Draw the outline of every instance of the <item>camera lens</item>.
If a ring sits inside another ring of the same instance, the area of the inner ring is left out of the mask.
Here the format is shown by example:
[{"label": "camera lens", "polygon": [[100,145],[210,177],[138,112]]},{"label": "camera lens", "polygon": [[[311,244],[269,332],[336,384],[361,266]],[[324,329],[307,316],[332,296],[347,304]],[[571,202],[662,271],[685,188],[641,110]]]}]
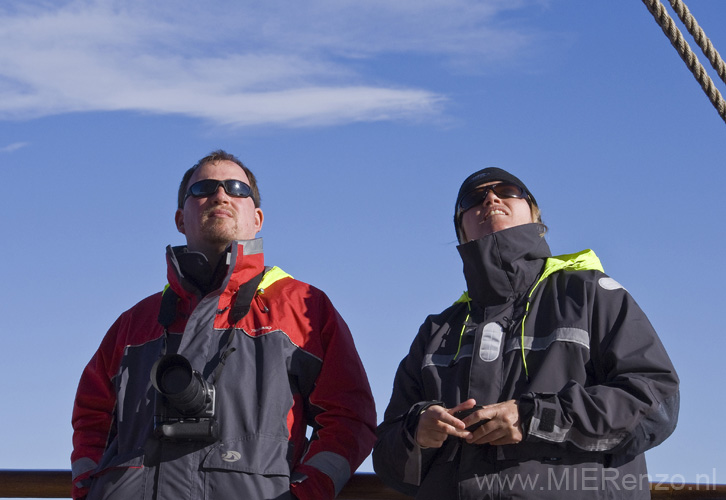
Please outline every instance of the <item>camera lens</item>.
[{"label": "camera lens", "polygon": [[193,370],[188,360],[183,356],[176,354],[170,354],[163,357],[156,362],[151,371],[151,381],[154,386],[168,401],[177,411],[186,416],[194,417],[198,416],[206,410],[210,394],[211,387],[204,381],[199,373]]},{"label": "camera lens", "polygon": [[193,377],[191,368],[188,369],[184,366],[177,366],[175,365],[167,367],[160,377],[159,384],[161,392],[168,394],[178,394],[184,391],[192,381]]}]

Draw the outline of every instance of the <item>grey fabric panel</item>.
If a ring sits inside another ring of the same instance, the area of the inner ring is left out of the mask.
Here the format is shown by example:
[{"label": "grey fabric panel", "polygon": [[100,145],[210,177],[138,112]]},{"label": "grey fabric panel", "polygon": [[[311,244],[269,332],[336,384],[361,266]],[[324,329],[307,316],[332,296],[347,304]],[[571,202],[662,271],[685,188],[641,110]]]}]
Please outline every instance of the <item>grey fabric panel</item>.
[{"label": "grey fabric panel", "polygon": [[350,466],[347,460],[342,456],[333,452],[325,451],[317,454],[305,462],[305,464],[318,469],[332,479],[335,486],[336,497],[351,477],[351,473]]},{"label": "grey fabric panel", "polygon": [[72,463],[72,477],[75,478],[79,476],[95,469],[97,465],[94,461],[87,457],[84,457],[79,459]]},{"label": "grey fabric panel", "polygon": [[628,433],[624,432],[618,435],[601,438],[591,437],[584,435],[574,428],[564,428],[554,425],[552,432],[544,432],[539,428],[541,421],[537,418],[533,416],[530,426],[529,434],[550,442],[561,443],[567,440],[577,445],[579,448],[590,451],[605,451],[613,449],[624,440]]},{"label": "grey fabric panel", "polygon": [[425,356],[423,361],[422,368],[428,366],[444,366],[442,367],[450,366],[455,360],[459,360],[463,358],[472,357],[473,351],[473,344],[467,344],[469,345],[462,346],[460,351],[457,356],[453,354],[449,355],[437,354],[430,354]]},{"label": "grey fabric panel", "polygon": [[[565,327],[556,329],[546,337],[531,337],[525,336],[524,345],[525,350],[539,351],[548,349],[554,342],[571,342],[579,344],[589,350],[589,346],[590,336],[588,332],[578,328]],[[521,349],[521,337],[518,336],[508,340],[505,352]]]}]

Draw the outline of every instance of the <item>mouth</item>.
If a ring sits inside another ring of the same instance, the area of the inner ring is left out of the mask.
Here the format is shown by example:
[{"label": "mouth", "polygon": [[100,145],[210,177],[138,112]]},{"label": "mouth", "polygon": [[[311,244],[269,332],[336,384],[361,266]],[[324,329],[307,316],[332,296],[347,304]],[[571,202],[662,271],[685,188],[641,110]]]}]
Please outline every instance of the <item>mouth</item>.
[{"label": "mouth", "polygon": [[209,218],[232,218],[234,217],[232,213],[230,211],[222,209],[213,209],[215,210],[210,210],[207,214],[208,219]]},{"label": "mouth", "polygon": [[492,216],[505,215],[507,214],[502,210],[498,209],[494,209],[485,214],[484,221],[489,220]]}]

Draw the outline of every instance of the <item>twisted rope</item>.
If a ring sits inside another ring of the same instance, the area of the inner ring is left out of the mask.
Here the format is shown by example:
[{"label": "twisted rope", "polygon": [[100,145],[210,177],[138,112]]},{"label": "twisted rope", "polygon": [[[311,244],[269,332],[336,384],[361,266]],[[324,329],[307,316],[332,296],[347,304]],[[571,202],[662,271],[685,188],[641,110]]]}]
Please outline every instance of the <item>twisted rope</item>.
[{"label": "twisted rope", "polygon": [[[682,34],[660,0],[643,0],[647,7],[671,42],[671,43],[694,76],[722,118],[726,123],[726,103],[701,63],[684,38]],[[687,20],[685,5],[683,9],[676,9],[675,4],[682,4],[681,0],[670,0],[674,6],[674,10],[681,10]],[[718,61],[715,67],[720,74]],[[704,46],[712,46],[709,41]],[[691,25],[697,25],[694,19]],[[714,49],[711,53],[719,54]],[[701,39],[709,40],[703,35]]]},{"label": "twisted rope", "polygon": [[726,64],[712,43],[682,0],[670,0],[670,4],[703,52],[723,82],[726,83]]}]

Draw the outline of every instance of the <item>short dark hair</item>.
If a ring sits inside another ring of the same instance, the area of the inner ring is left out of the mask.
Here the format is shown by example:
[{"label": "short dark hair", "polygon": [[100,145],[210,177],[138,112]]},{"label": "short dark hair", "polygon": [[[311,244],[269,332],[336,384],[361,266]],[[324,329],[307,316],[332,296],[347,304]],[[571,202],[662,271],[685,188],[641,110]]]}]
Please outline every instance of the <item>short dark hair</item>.
[{"label": "short dark hair", "polygon": [[183,209],[184,202],[190,179],[196,170],[206,164],[224,161],[230,161],[240,166],[247,176],[251,190],[251,197],[256,208],[260,208],[261,199],[258,188],[256,179],[253,173],[235,156],[220,149],[211,153],[200,160],[193,166],[185,172],[179,187],[178,196],[178,208]]}]

